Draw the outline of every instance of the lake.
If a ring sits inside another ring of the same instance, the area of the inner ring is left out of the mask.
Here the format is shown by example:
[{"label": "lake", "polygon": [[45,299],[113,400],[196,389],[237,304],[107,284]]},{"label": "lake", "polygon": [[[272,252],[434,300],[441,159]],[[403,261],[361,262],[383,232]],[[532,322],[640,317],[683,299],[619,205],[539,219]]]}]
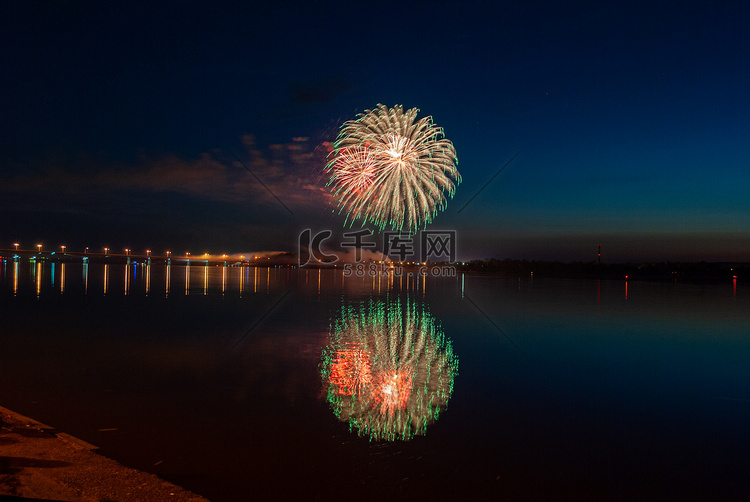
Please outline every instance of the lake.
[{"label": "lake", "polygon": [[744,284],[506,278],[458,273],[458,277],[346,277],[342,270],[171,265],[121,265],[8,262],[0,263],[0,404],[99,446],[101,454],[159,476],[216,501],[243,500],[445,499],[450,498],[521,500],[741,500],[750,496],[750,292]]}]

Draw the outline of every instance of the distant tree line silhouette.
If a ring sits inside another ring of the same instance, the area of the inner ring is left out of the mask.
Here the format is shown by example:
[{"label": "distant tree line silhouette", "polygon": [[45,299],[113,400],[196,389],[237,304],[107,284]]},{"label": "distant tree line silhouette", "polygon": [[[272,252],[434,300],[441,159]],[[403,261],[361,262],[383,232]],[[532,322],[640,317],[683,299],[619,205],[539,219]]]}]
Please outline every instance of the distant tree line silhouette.
[{"label": "distant tree line silhouette", "polygon": [[459,266],[459,270],[466,272],[474,272],[516,277],[540,277],[601,278],[621,278],[655,280],[663,280],[678,279],[694,281],[720,281],[750,277],[750,263],[730,263],[700,262],[688,263],[676,262],[620,263],[615,264],[591,262],[532,261],[524,260],[489,258],[491,259],[474,260]]}]

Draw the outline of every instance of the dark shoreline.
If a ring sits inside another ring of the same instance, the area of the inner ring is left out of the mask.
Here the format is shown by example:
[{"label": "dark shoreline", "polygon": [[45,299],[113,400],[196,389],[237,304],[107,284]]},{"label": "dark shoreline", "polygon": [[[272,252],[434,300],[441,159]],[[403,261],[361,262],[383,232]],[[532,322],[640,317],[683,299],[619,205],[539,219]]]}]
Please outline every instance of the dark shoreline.
[{"label": "dark shoreline", "polygon": [[457,273],[473,273],[518,278],[523,277],[593,279],[620,279],[662,281],[683,281],[701,283],[717,283],[750,278],[750,262],[673,262],[669,261],[647,262],[603,263],[596,261],[575,261],[571,262],[488,258],[471,260],[467,262],[391,262],[366,261],[361,263],[309,263],[299,266],[297,259],[292,253],[281,254],[262,262],[250,260],[237,261],[217,259],[112,254],[108,255],[93,253],[50,253],[44,252],[0,250],[0,261],[77,262],[115,264],[133,264],[219,266],[277,267],[299,269],[339,269],[361,267],[375,267],[386,272],[394,266],[406,272],[417,272],[421,269],[428,271],[435,267],[441,268],[449,267]]},{"label": "dark shoreline", "polygon": [[622,279],[660,281],[678,281],[704,283],[718,283],[750,278],[750,263],[706,262],[666,262],[622,263],[611,264],[592,262],[575,262],[565,263],[557,261],[553,262],[540,261],[484,259],[486,260],[474,260],[458,267],[459,272],[464,272],[515,277],[573,278],[604,279]]}]

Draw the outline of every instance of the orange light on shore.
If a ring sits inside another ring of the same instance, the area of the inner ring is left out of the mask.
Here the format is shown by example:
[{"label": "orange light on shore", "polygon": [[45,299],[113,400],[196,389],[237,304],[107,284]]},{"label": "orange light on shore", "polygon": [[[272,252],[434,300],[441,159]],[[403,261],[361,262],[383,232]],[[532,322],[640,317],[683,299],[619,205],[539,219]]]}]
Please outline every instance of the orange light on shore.
[{"label": "orange light on shore", "polygon": [[42,248],[42,244],[37,244],[38,252],[42,253],[41,252]]},{"label": "orange light on shore", "polygon": [[19,245],[19,243],[15,243],[12,245],[14,245],[16,252],[19,248],[20,243]]}]

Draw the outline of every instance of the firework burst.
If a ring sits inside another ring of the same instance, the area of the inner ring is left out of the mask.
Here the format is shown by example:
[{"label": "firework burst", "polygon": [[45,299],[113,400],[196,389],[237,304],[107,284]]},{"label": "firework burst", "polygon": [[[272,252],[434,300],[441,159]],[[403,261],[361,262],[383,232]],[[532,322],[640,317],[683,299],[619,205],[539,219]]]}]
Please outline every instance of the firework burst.
[{"label": "firework burst", "polygon": [[433,317],[425,309],[408,300],[388,303],[374,300],[354,307],[344,307],[340,315],[331,325],[330,344],[324,349],[321,372],[328,401],[339,420],[348,422],[352,430],[373,440],[407,440],[418,434],[424,434],[428,425],[436,420],[451,396],[458,363],[451,346]]},{"label": "firework burst", "polygon": [[452,197],[460,180],[455,149],[452,143],[444,137],[443,129],[434,124],[431,116],[416,120],[419,109],[415,108],[406,111],[399,105],[392,108],[380,104],[373,110],[367,110],[356,118],[343,124],[326,166],[329,177],[328,184],[337,200],[340,213],[346,213],[350,225],[359,219],[363,225],[369,221],[381,228],[390,227],[395,230],[415,231],[425,227],[446,204],[448,197]]}]

